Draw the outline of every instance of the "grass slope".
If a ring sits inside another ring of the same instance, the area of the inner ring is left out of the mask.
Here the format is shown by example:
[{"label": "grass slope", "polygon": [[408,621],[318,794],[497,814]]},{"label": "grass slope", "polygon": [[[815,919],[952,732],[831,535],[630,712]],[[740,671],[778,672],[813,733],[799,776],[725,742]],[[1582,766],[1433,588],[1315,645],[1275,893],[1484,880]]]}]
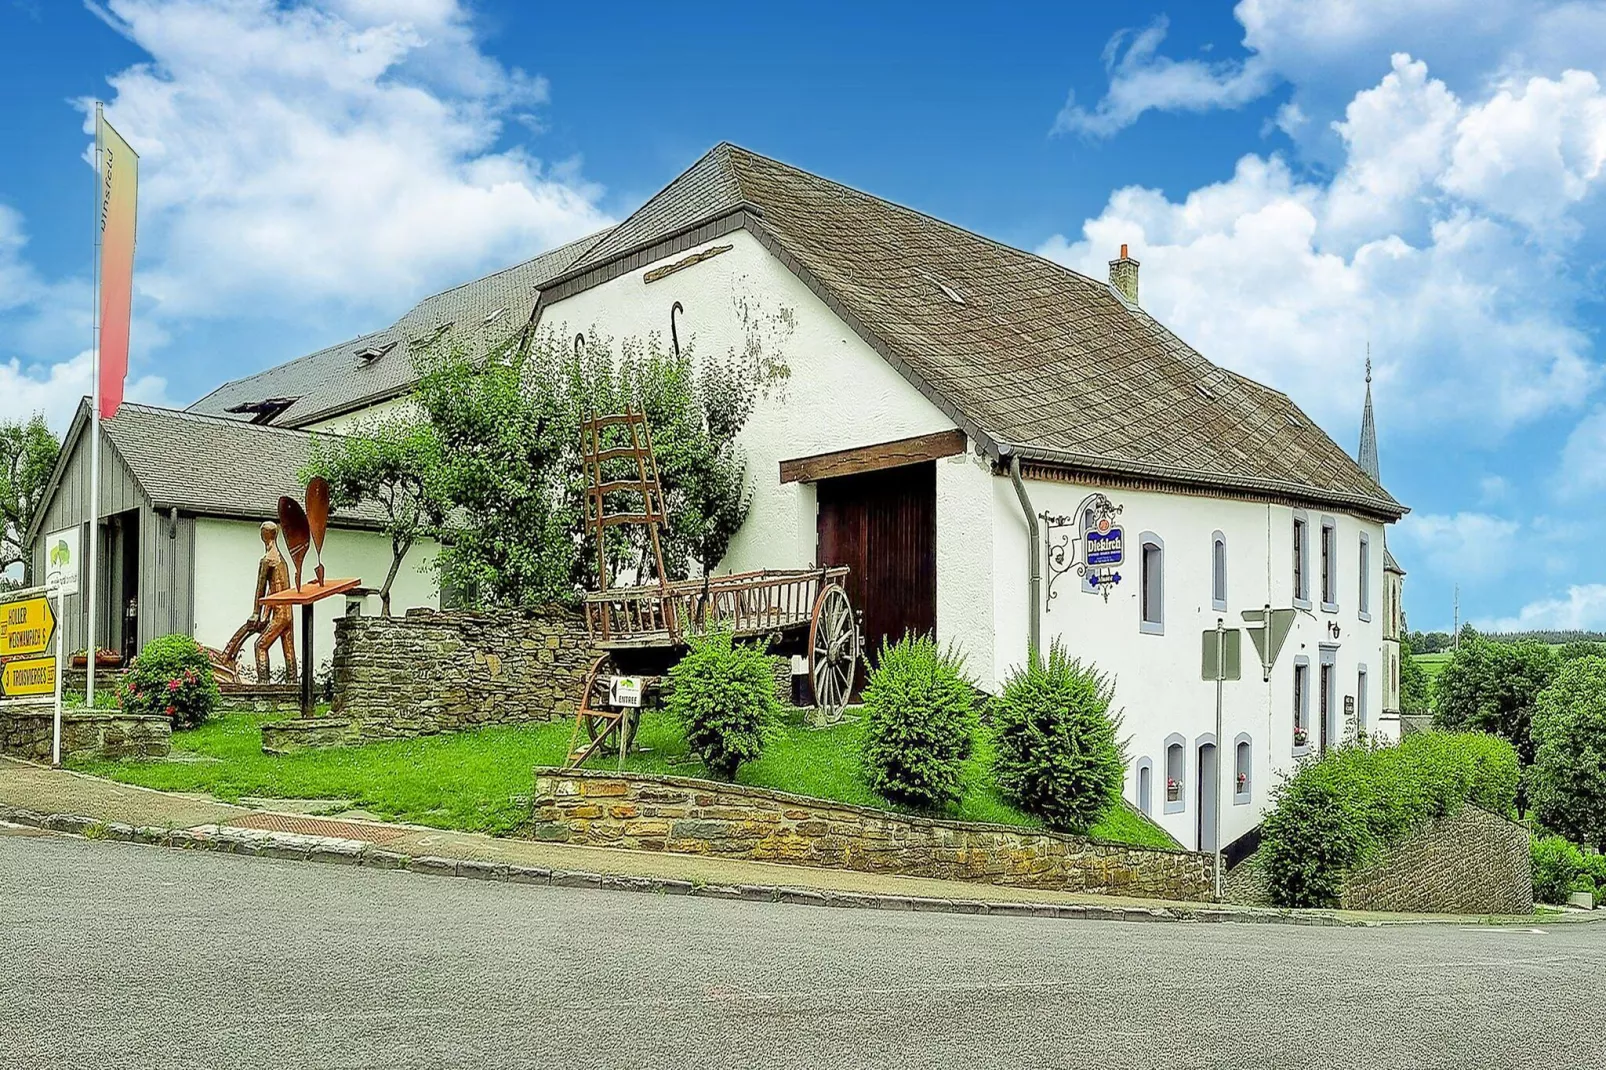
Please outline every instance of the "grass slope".
[{"label": "grass slope", "polygon": [[1422,669],[1430,684],[1442,673],[1449,663],[1452,656],[1452,652],[1437,652],[1425,654],[1416,654],[1412,657]]},{"label": "grass slope", "polygon": [[[492,729],[275,756],[262,754],[259,724],[275,717],[237,714],[217,719],[197,729],[174,733],[173,749],[182,760],[73,762],[74,769],[128,783],[165,790],[206,793],[231,802],[244,796],[339,799],[388,818],[431,826],[504,834],[513,832],[527,819],[534,767],[561,765],[566,757],[572,725],[568,722]],[[863,722],[853,720],[821,732],[790,723],[766,748],[761,758],[740,768],[738,783],[885,809],[897,809],[863,785],[857,755]],[[626,770],[699,777],[707,773],[688,752],[678,726],[666,715],[648,712],[643,717],[637,740],[651,752],[628,757]],[[983,737],[967,771],[967,791],[950,818],[1037,827],[1040,822],[1008,805],[998,794],[990,776],[991,744]],[[1096,838],[1161,848],[1177,846],[1163,830],[1127,806],[1114,807],[1091,832]],[[608,769],[612,763],[593,759],[592,765]]]}]

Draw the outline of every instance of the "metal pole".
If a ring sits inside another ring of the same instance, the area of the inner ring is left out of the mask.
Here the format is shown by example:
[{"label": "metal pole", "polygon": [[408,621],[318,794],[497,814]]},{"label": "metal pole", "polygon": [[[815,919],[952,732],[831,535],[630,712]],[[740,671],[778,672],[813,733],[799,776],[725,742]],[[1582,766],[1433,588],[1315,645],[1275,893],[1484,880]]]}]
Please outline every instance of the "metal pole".
[{"label": "metal pole", "polygon": [[61,763],[61,743],[63,710],[62,679],[65,666],[62,659],[63,651],[62,634],[65,628],[64,599],[58,586],[53,592],[56,599],[55,668],[54,675],[52,766],[58,768]]},{"label": "metal pole", "polygon": [[89,539],[86,626],[86,707],[93,710],[97,645],[95,634],[98,560],[100,421],[100,337],[99,322],[100,300],[100,268],[102,181],[102,150],[100,139],[102,104],[97,101],[96,110],[94,248],[92,330],[92,393],[90,445]]},{"label": "metal pole", "polygon": [[1214,832],[1214,892],[1216,901],[1220,901],[1222,893],[1222,834],[1221,827],[1225,813],[1221,804],[1221,793],[1223,753],[1223,683],[1225,676],[1224,638],[1225,632],[1223,618],[1217,618],[1217,652],[1215,729],[1216,751],[1215,768],[1216,783],[1213,788],[1217,810]]},{"label": "metal pole", "polygon": [[303,716],[309,717],[313,715],[315,707],[314,698],[314,660],[313,647],[314,603],[309,601],[303,604],[301,611],[303,659],[302,663],[301,702]]}]

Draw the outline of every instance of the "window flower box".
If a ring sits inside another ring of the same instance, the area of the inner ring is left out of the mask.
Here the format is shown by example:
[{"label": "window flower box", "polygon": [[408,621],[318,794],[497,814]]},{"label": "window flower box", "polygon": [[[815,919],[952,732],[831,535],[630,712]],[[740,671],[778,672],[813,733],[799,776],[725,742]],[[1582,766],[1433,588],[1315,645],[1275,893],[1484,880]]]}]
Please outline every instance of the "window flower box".
[{"label": "window flower box", "polygon": [[1243,793],[1247,790],[1249,778],[1247,773],[1241,772],[1236,775],[1236,789],[1239,794]]},{"label": "window flower box", "polygon": [[1296,727],[1293,732],[1293,745],[1296,747],[1303,747],[1307,745],[1309,739],[1307,730],[1301,727]]},{"label": "window flower box", "polygon": [[1167,801],[1174,802],[1179,801],[1181,788],[1179,781],[1173,778],[1168,778],[1167,785]]},{"label": "window flower box", "polygon": [[[117,668],[122,666],[123,658],[120,652],[107,648],[101,648],[96,651],[96,668]],[[87,654],[85,650],[78,650],[71,655],[70,660],[72,668],[87,668]]]}]

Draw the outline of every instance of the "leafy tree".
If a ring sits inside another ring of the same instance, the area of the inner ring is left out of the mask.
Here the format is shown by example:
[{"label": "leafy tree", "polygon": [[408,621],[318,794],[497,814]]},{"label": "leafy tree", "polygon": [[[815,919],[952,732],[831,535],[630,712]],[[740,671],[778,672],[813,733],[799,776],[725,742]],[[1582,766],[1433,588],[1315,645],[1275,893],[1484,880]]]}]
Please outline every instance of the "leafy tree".
[{"label": "leafy tree", "polygon": [[1108,677],[1074,659],[1056,640],[1046,659],[1034,653],[1024,667],[1017,668],[1006,680],[991,709],[996,726],[995,774],[1001,791],[1024,810],[1038,816],[1051,828],[1082,833],[1095,824],[1110,806],[1119,804],[1126,764],[1118,737],[1120,714],[1112,710],[1113,688]]},{"label": "leafy tree", "polygon": [[[580,590],[596,586],[598,562],[585,521],[585,477],[580,452],[580,423],[591,414],[637,409],[644,410],[655,449],[668,517],[661,534],[666,578],[677,579],[717,565],[746,516],[745,457],[736,441],[761,394],[788,371],[781,365],[750,352],[697,360],[690,348],[665,354],[656,337],[624,343],[616,356],[610,342],[593,335],[577,348],[545,332],[517,339],[481,358],[459,349],[423,353],[415,396],[439,441],[440,459],[430,479],[429,493],[446,506],[440,532],[443,548],[437,562],[443,581],[465,591],[480,603],[511,605],[572,601]],[[611,579],[648,583],[656,577],[645,530],[620,525],[609,530],[606,553]],[[617,491],[609,511],[639,510],[641,499]],[[624,428],[610,428],[603,445],[621,445]]]},{"label": "leafy tree", "polygon": [[0,574],[19,564],[29,567],[29,547],[25,544],[26,533],[41,505],[46,485],[58,459],[60,444],[38,413],[26,421],[15,420],[0,422],[0,525]]},{"label": "leafy tree", "polygon": [[942,649],[931,636],[909,636],[884,644],[864,691],[865,732],[861,755],[870,787],[889,800],[936,811],[958,801],[963,793],[965,761],[971,756],[977,723],[975,688],[964,672],[963,657],[952,648]]},{"label": "leafy tree", "polygon": [[417,540],[437,529],[444,519],[444,506],[433,494],[432,472],[440,466],[440,447],[432,425],[417,419],[394,417],[368,420],[344,436],[319,436],[314,439],[309,462],[300,474],[304,482],[319,474],[329,482],[333,503],[337,508],[372,503],[385,512],[385,532],[391,540],[393,559],[379,592],[384,617],[391,614],[391,587],[406,556]]},{"label": "leafy tree", "polygon": [[1516,747],[1523,766],[1531,765],[1535,754],[1530,722],[1537,697],[1551,682],[1560,659],[1553,648],[1529,641],[1513,643],[1494,642],[1475,633],[1464,634],[1459,648],[1433,685],[1434,724],[1444,729],[1485,731],[1504,737]]},{"label": "leafy tree", "polygon": [[1421,715],[1431,712],[1431,686],[1424,669],[1414,658],[1415,648],[1409,640],[1402,639],[1400,646],[1400,700],[1402,713]]},{"label": "leafy tree", "polygon": [[1529,786],[1529,801],[1540,824],[1577,842],[1606,850],[1606,658],[1591,656],[1565,662],[1550,685],[1538,695],[1531,726],[1535,751]]}]

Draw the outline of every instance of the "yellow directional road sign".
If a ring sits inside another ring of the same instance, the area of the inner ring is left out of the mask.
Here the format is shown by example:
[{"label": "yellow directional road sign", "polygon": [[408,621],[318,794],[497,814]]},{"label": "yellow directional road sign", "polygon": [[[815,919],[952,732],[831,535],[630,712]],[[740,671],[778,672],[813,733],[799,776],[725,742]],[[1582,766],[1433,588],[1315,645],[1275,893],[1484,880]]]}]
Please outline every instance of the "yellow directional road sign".
[{"label": "yellow directional road sign", "polygon": [[42,653],[49,649],[55,633],[56,622],[48,597],[38,596],[0,605],[0,657],[8,658],[17,656]]},{"label": "yellow directional road sign", "polygon": [[6,697],[12,697],[53,694],[56,682],[56,659],[52,657],[30,657],[7,661],[0,668],[0,689]]}]

